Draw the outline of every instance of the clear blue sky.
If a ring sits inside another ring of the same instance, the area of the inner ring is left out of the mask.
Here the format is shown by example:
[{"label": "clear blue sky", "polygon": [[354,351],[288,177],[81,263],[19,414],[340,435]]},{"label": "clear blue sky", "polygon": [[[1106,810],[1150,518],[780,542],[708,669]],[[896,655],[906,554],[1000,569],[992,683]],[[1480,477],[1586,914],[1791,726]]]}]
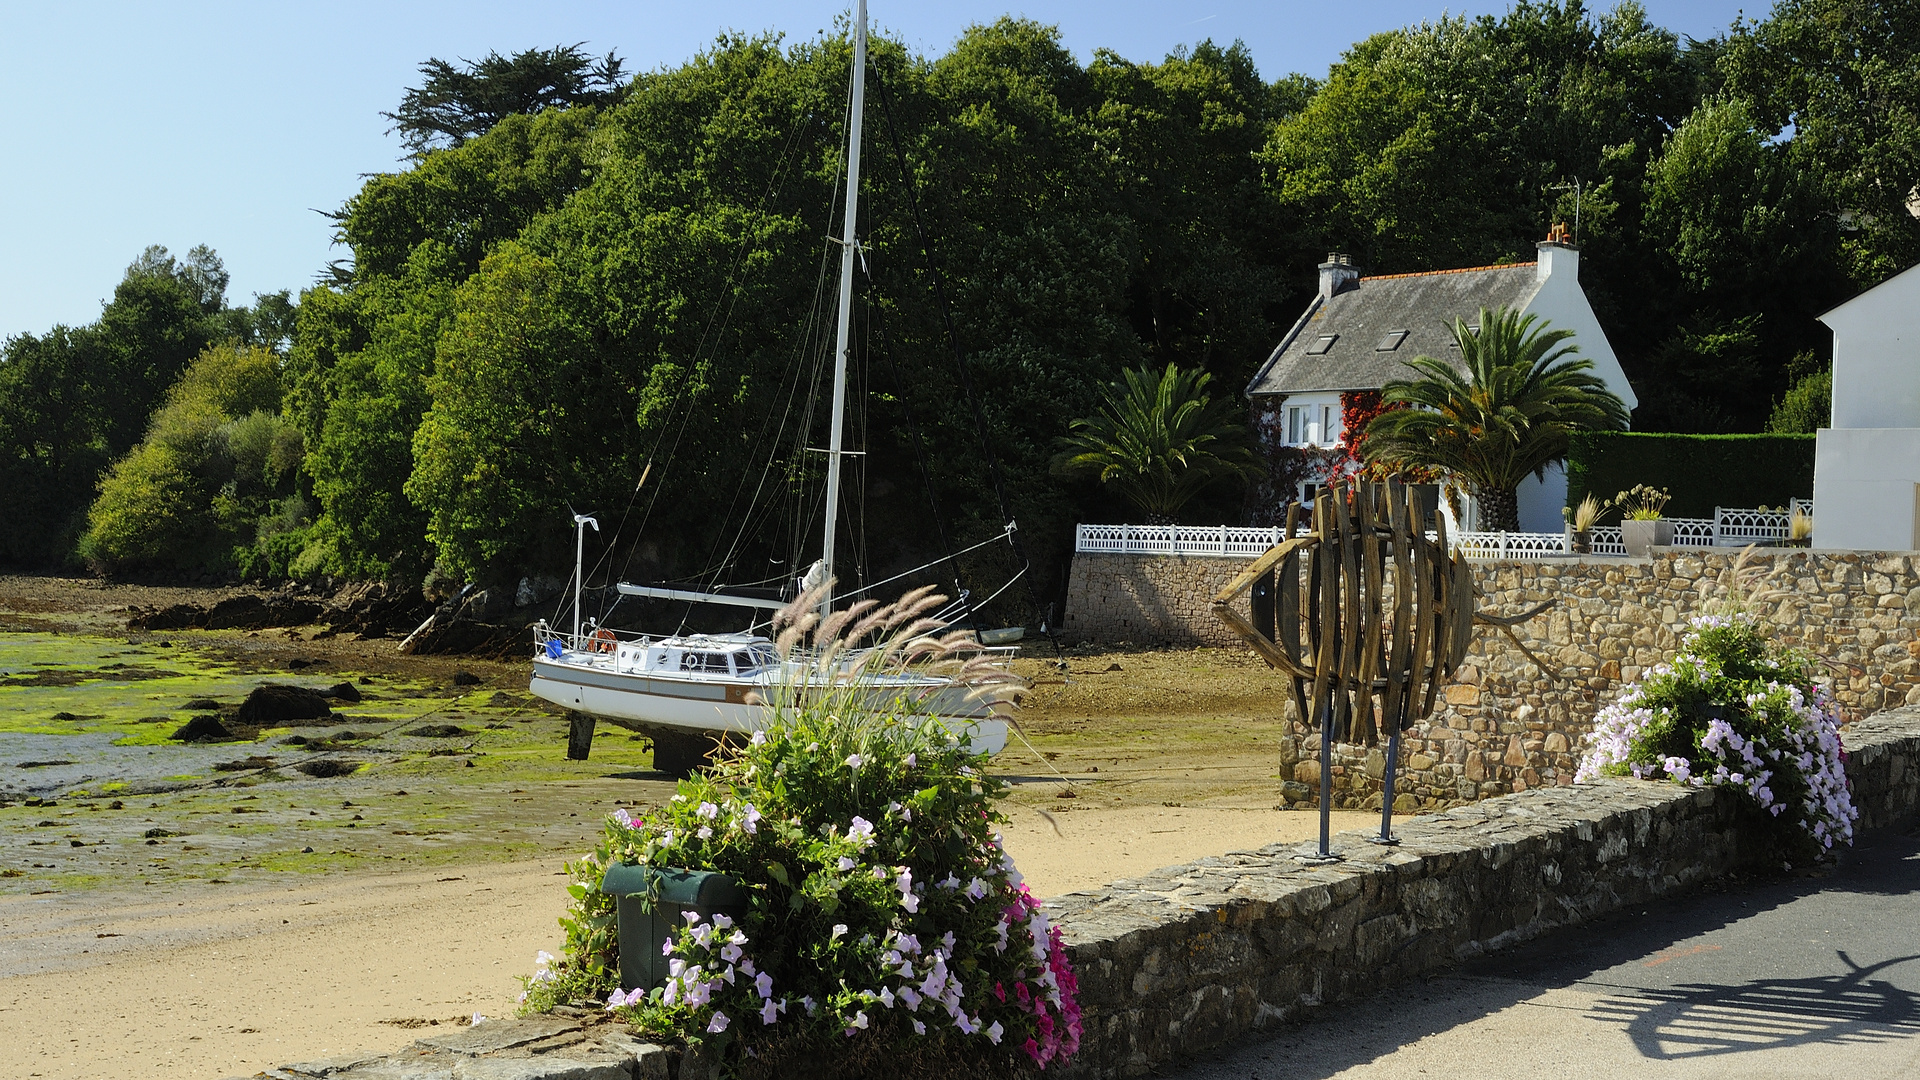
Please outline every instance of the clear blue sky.
[{"label": "clear blue sky", "polygon": [[[592,0],[562,4],[340,0],[332,3],[165,3],[3,0],[0,14],[0,337],[93,321],[128,263],[148,244],[164,244],[179,255],[200,242],[217,249],[232,276],[229,300],[310,284],[326,260],[347,254],[330,247],[328,222],[312,210],[338,208],[367,174],[398,169],[401,153],[385,119],[428,56],[452,59],[584,41],[594,53],[617,50],[634,72],[676,64],[727,31],[781,31],[791,40],[815,35],[850,7],[844,0]],[[1295,71],[1322,77],[1344,48],[1368,34],[1453,13],[1503,12],[1507,3],[1401,0],[1191,0],[869,0],[874,25],[930,56],[944,52],[966,26],[1012,13],[1060,26],[1065,43],[1084,59],[1100,46],[1137,60],[1158,60],[1175,47],[1204,39],[1245,41],[1267,79]],[[1723,31],[1740,11],[1738,0],[1644,0],[1654,23],[1704,38]]]}]

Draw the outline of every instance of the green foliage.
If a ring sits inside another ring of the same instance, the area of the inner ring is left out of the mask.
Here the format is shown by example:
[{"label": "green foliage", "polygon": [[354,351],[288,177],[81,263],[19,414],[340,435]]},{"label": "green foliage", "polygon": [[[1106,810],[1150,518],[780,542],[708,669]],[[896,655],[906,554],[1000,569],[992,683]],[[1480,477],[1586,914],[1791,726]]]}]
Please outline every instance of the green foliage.
[{"label": "green foliage", "polygon": [[1096,477],[1103,485],[1110,484],[1153,523],[1173,523],[1182,507],[1205,488],[1223,480],[1252,475],[1257,471],[1244,424],[1232,399],[1215,400],[1206,392],[1212,376],[1202,371],[1184,371],[1169,363],[1161,373],[1145,368],[1124,372],[1122,381],[1110,387],[1098,415],[1073,422],[1073,433],[1059,440],[1064,449],[1055,459],[1054,470],[1069,476]]},{"label": "green foliage", "polygon": [[1572,198],[1553,187],[1577,175],[1591,185],[1582,217],[1587,240],[1613,244],[1635,208],[1636,167],[1694,105],[1698,67],[1673,34],[1648,24],[1643,8],[1629,2],[1595,21],[1581,3],[1520,3],[1503,18],[1450,18],[1373,36],[1351,47],[1303,109],[1276,123],[1263,153],[1276,199],[1306,226],[1305,257],[1333,248],[1351,251],[1381,273],[1488,264],[1530,251],[1552,221],[1572,219]]},{"label": "green foliage", "polygon": [[1814,434],[1831,423],[1832,375],[1830,371],[1806,375],[1793,385],[1776,405],[1768,421],[1767,432],[1779,434]]},{"label": "green foliage", "polygon": [[[225,567],[236,543],[249,547],[256,538],[262,518],[270,519],[269,537],[297,530],[303,502],[292,489],[305,451],[299,430],[278,414],[282,388],[277,356],[264,348],[228,343],[203,350],[168,393],[166,404],[156,413],[146,438],[116,463],[100,483],[99,495],[88,513],[89,528],[78,544],[81,554],[101,569]],[[276,566],[274,554],[241,558],[242,569],[260,571]],[[279,541],[278,566],[287,564],[286,541]]]},{"label": "green foliage", "polygon": [[[197,246],[181,261],[157,246],[146,249],[129,268],[96,322],[79,328],[56,327],[44,335],[21,334],[0,346],[0,490],[7,492],[8,512],[0,517],[0,561],[52,566],[71,559],[101,473],[142,439],[154,411],[191,360],[212,342],[234,336],[271,347],[292,308],[282,293],[259,298],[253,309],[224,306],[227,273],[213,251]],[[156,462],[144,471],[155,483],[169,473]]]},{"label": "green foliage", "polygon": [[1861,285],[1871,284],[1920,261],[1920,224],[1909,211],[1911,194],[1920,184],[1920,69],[1913,61],[1920,52],[1920,3],[1910,0],[1857,3],[1850,0],[1780,0],[1765,21],[1735,24],[1724,61],[1729,87],[1752,102],[1755,118],[1771,133],[1793,126],[1787,150],[1795,168],[1818,184],[1823,200],[1840,213],[1843,230],[1841,257],[1846,273]]},{"label": "green foliage", "polygon": [[458,146],[490,130],[510,116],[535,114],[553,108],[605,104],[617,100],[624,79],[623,62],[611,52],[597,61],[581,51],[583,43],[546,49],[529,49],[505,58],[493,51],[479,61],[459,67],[434,57],[421,65],[422,87],[408,88],[397,112],[382,114],[393,121],[405,145],[418,156],[442,145]]},{"label": "green foliage", "polygon": [[1451,326],[1465,374],[1448,361],[1422,355],[1405,362],[1418,378],[1387,383],[1381,392],[1384,403],[1392,407],[1369,422],[1366,444],[1367,463],[1390,469],[1412,467],[1441,470],[1467,485],[1484,508],[1487,529],[1518,531],[1516,488],[1529,476],[1537,476],[1566,456],[1569,438],[1574,432],[1624,428],[1628,417],[1624,403],[1592,372],[1592,362],[1578,356],[1569,330],[1549,328],[1534,317],[1504,308],[1479,312],[1477,333],[1461,318]]},{"label": "green foliage", "polygon": [[1663,488],[1673,494],[1668,513],[1674,517],[1712,517],[1715,506],[1738,507],[1783,506],[1792,498],[1810,498],[1813,490],[1814,440],[1813,435],[1775,434],[1743,435],[1699,435],[1632,432],[1586,432],[1572,436],[1567,454],[1568,500],[1573,507],[1589,492],[1603,498],[1640,484]]}]

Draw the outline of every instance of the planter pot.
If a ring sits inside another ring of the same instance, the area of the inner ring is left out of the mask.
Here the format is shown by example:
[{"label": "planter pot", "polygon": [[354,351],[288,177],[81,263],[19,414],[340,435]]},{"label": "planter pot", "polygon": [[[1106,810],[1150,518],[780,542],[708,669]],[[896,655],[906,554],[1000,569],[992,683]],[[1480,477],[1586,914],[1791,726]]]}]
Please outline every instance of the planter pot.
[{"label": "planter pot", "polygon": [[662,955],[662,946],[674,930],[686,925],[681,913],[692,909],[708,920],[718,912],[739,920],[746,914],[747,896],[730,876],[714,872],[618,864],[607,869],[600,890],[616,897],[620,980],[622,990],[649,989],[663,985],[668,974],[668,959]]},{"label": "planter pot", "polygon": [[1591,554],[1591,532],[1579,531],[1573,531],[1570,535],[1570,549],[1573,554],[1582,555]]},{"label": "planter pot", "polygon": [[1653,546],[1669,546],[1673,537],[1673,523],[1664,519],[1648,520],[1626,519],[1621,522],[1623,544],[1629,557],[1648,557]]}]

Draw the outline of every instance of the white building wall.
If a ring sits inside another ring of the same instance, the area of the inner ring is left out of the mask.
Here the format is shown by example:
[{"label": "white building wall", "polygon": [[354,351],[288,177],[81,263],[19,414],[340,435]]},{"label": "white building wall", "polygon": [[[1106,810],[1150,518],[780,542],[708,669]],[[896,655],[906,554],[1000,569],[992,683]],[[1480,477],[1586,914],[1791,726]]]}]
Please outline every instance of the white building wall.
[{"label": "white building wall", "polygon": [[1916,518],[1920,516],[1920,428],[1881,428],[1821,429],[1816,436],[1814,543],[1817,547],[1871,550],[1912,550],[1920,547],[1920,537],[1916,537]]},{"label": "white building wall", "polygon": [[1875,429],[1920,427],[1920,265],[1895,276],[1820,317],[1834,332],[1834,367],[1831,426],[1837,429]]},{"label": "white building wall", "polygon": [[[1555,243],[1540,243],[1538,247],[1537,276],[1541,285],[1523,311],[1548,321],[1553,328],[1572,330],[1581,356],[1593,362],[1594,372],[1631,409],[1637,407],[1638,400],[1578,281],[1578,249]],[[1560,528],[1557,507],[1556,522],[1553,532]],[[1559,486],[1564,497],[1564,477]]]},{"label": "white building wall", "polygon": [[1914,266],[1821,316],[1834,333],[1831,426],[1817,432],[1813,543],[1819,547],[1873,550],[1914,550],[1920,544],[1920,402],[1920,268]]}]

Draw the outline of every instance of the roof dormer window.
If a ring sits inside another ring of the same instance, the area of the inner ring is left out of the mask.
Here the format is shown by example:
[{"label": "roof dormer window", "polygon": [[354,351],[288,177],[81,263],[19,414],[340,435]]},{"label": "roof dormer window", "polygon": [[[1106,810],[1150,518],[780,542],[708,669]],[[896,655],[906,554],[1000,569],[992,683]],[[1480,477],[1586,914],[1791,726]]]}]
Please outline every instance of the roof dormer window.
[{"label": "roof dormer window", "polygon": [[1306,355],[1326,355],[1331,349],[1339,335],[1335,334],[1319,335],[1313,342],[1309,344],[1306,350]]},{"label": "roof dormer window", "polygon": [[1401,329],[1389,331],[1376,347],[1376,351],[1385,352],[1395,351],[1409,335],[1410,330]]}]

